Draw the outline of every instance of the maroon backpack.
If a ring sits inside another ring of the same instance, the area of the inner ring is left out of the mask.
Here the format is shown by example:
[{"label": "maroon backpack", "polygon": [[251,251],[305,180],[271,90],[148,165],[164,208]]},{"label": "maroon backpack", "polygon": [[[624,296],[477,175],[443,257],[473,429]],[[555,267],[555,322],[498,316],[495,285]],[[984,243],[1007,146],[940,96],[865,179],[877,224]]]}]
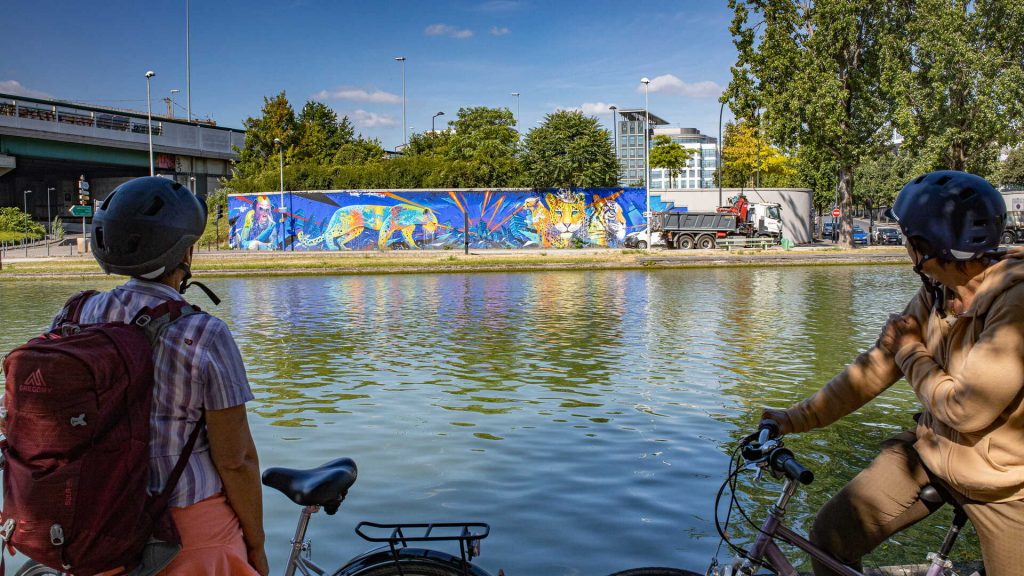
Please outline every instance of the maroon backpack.
[{"label": "maroon backpack", "polygon": [[160,331],[178,318],[201,312],[183,301],[168,301],[154,308],[141,310],[130,323],[77,324],[85,302],[94,292],[83,292],[68,300],[55,329],[13,350],[4,360],[5,383],[6,439],[1,446],[4,459],[3,508],[0,517],[0,545],[10,546],[41,564],[78,575],[88,575],[120,567],[132,568],[140,562],[144,547],[151,536],[178,544],[180,540],[166,511],[168,500],[186,464],[205,419],[199,421],[161,493],[148,496],[150,421],[154,382],[153,346]]}]

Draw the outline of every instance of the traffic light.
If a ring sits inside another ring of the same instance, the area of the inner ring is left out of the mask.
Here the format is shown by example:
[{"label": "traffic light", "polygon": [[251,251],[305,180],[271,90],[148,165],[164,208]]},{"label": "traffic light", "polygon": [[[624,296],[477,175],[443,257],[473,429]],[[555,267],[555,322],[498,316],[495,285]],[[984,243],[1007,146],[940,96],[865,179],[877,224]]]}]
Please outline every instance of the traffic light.
[{"label": "traffic light", "polygon": [[78,183],[79,199],[79,204],[85,206],[90,205],[91,199],[90,188],[88,182],[84,180],[84,176],[80,178]]},{"label": "traffic light", "polygon": [[216,207],[216,211],[215,220],[219,220],[223,218],[223,205],[218,204]]}]

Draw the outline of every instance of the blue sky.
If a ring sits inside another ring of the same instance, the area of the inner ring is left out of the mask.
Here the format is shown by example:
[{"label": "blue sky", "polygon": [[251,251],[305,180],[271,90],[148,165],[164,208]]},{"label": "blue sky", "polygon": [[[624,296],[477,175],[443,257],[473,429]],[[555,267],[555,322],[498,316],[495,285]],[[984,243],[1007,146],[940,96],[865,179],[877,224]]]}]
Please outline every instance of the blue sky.
[{"label": "blue sky", "polygon": [[[527,131],[547,114],[561,108],[579,108],[610,126],[608,107],[643,108],[642,77],[650,77],[650,110],[676,126],[690,126],[712,135],[717,134],[718,96],[727,84],[735,53],[728,30],[731,14],[724,0],[634,0],[630,2],[542,0],[469,0],[463,1],[191,0],[192,114],[215,119],[222,126],[241,127],[244,118],[258,114],[264,97],[285,90],[297,111],[307,99],[319,99],[352,120],[361,134],[379,139],[389,149],[402,142],[402,65],[393,58],[406,56],[407,122],[413,132],[429,130],[432,115],[443,110],[438,127],[466,106],[509,107],[515,114],[518,91],[520,129]],[[0,49],[0,91],[145,110],[145,71],[156,71],[152,86],[155,112],[167,108],[160,100],[177,88],[175,113],[184,116],[186,89],[185,0],[108,0],[98,1],[5,0]]]}]

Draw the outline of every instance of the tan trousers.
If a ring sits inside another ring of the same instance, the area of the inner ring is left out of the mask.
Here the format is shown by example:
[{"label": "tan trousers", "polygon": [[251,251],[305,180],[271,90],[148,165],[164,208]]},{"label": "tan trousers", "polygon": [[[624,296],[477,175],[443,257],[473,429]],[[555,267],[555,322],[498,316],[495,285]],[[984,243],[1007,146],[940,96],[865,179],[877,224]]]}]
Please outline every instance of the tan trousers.
[{"label": "tan trousers", "polygon": [[[861,559],[892,535],[927,517],[932,511],[917,497],[922,487],[933,481],[913,447],[916,435],[908,430],[884,442],[881,451],[871,465],[862,471],[824,506],[817,515],[810,536],[812,541],[844,562],[859,568]],[[947,490],[963,508],[979,536],[987,576],[1024,576],[1024,501],[1001,503],[987,503],[969,500],[951,490]],[[816,576],[836,574],[815,561],[813,570]],[[940,537],[928,551],[937,551],[941,545]],[[958,547],[954,546],[951,559],[971,560],[956,556]],[[924,563],[926,559],[920,558],[912,562]]]}]

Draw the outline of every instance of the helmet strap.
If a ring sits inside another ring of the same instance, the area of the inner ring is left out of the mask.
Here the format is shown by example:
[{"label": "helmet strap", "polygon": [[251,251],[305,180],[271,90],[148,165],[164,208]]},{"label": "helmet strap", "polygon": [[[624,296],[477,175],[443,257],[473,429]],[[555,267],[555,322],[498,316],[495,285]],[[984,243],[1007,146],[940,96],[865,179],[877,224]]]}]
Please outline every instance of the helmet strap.
[{"label": "helmet strap", "polygon": [[199,287],[215,305],[219,305],[221,301],[212,290],[202,283],[197,281],[188,282],[192,275],[190,265],[184,262],[180,262],[177,268],[183,270],[185,274],[178,289],[180,294],[184,294],[188,288],[194,285]]},{"label": "helmet strap", "polygon": [[923,265],[929,260],[934,258],[930,255],[925,255],[920,261],[915,264],[913,269],[919,276],[925,288],[931,295],[933,299],[933,308],[937,310],[942,318],[946,317],[945,295],[945,291],[942,285],[938,282],[928,277],[922,270]]}]

